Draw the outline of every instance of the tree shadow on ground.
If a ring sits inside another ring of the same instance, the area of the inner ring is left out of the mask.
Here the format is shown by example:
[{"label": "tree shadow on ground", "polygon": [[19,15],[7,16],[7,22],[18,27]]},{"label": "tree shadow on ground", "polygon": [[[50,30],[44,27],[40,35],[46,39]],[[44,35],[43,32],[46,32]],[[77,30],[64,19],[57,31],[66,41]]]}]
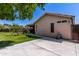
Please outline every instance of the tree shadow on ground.
[{"label": "tree shadow on ground", "polygon": [[42,37],[40,37],[32,35],[26,35],[27,37],[37,39]]},{"label": "tree shadow on ground", "polygon": [[12,45],[13,41],[0,41],[0,49],[5,48],[5,47],[13,45],[13,43]]}]

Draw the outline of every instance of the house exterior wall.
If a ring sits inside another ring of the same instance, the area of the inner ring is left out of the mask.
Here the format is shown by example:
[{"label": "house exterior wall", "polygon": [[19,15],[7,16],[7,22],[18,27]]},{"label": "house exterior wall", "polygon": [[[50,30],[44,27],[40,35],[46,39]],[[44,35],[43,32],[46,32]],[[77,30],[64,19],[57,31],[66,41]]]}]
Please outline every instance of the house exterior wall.
[{"label": "house exterior wall", "polygon": [[[38,21],[35,25],[35,33],[39,35],[49,36],[52,37],[56,37],[58,33],[62,34],[63,38],[70,39],[72,39],[72,33],[71,28],[72,22],[70,18],[58,17],[50,15],[48,15],[44,16],[43,18],[40,18],[42,19]],[[51,23],[54,23],[54,33],[51,32],[51,25],[50,27]],[[63,20],[67,20],[67,22],[65,23],[57,23],[57,21],[62,21]]]}]

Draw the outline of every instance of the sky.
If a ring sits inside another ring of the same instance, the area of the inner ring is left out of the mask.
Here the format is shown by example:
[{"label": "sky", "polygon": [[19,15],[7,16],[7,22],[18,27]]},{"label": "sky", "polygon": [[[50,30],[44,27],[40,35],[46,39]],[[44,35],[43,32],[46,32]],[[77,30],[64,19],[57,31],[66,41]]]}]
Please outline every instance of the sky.
[{"label": "sky", "polygon": [[12,21],[0,20],[0,24],[5,24],[3,23],[7,24],[11,24],[13,23],[17,24],[25,26],[23,25],[25,25],[34,23],[37,19],[38,21],[38,17],[39,19],[45,12],[52,13],[66,14],[75,16],[75,23],[78,24],[79,24],[79,4],[75,3],[48,3],[44,6],[45,10],[42,10],[39,8],[38,7],[34,13],[33,18],[30,20],[27,19],[23,20],[16,19],[15,21]]}]

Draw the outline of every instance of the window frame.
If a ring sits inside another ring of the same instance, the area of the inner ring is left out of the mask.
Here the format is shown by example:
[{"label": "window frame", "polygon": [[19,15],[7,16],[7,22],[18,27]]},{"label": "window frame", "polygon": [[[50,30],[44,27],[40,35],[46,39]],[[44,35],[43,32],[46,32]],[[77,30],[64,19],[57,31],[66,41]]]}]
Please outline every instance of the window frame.
[{"label": "window frame", "polygon": [[57,21],[57,23],[62,23],[62,21]]},{"label": "window frame", "polygon": [[62,20],[62,23],[67,23],[67,20]]}]

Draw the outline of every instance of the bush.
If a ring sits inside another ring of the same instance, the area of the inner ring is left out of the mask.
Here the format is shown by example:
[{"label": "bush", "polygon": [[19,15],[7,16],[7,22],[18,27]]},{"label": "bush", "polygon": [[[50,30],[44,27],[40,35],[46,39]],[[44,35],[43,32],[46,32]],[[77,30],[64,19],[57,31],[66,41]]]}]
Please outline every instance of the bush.
[{"label": "bush", "polygon": [[29,33],[31,32],[27,29],[24,29],[23,32],[24,34]]},{"label": "bush", "polygon": [[18,32],[20,29],[20,27],[18,26],[12,26],[11,29],[12,32]]}]

